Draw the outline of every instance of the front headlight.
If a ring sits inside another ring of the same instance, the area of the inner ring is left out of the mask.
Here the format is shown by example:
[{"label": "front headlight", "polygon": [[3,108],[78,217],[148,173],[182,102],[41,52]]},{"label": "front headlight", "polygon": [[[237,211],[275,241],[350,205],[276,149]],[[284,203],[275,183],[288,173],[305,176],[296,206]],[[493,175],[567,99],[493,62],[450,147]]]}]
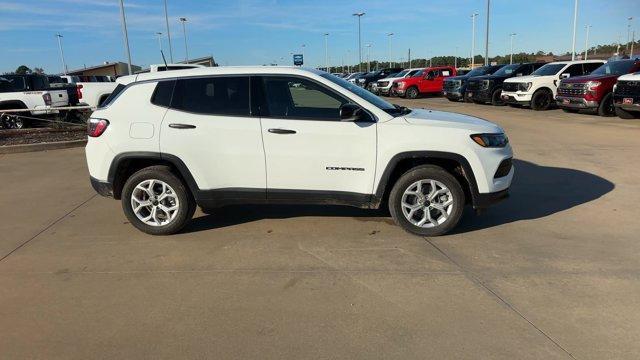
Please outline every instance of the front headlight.
[{"label": "front headlight", "polygon": [[479,145],[483,147],[497,148],[501,148],[506,146],[509,142],[507,136],[503,133],[494,134],[490,134],[484,133],[486,134],[475,134],[471,135],[471,139]]},{"label": "front headlight", "polygon": [[592,91],[593,92],[597,91],[597,86],[598,88],[601,84],[601,82],[597,81],[590,81],[586,83],[586,87],[588,91]]},{"label": "front headlight", "polygon": [[404,88],[405,84],[405,82],[398,82],[397,84],[398,88]]},{"label": "front headlight", "polygon": [[618,83],[614,84],[613,88],[613,92],[615,93],[617,88],[617,84]]},{"label": "front headlight", "polygon": [[358,79],[357,81],[360,83],[364,83],[365,81],[365,79]]},{"label": "front headlight", "polygon": [[531,89],[532,83],[530,82],[526,83],[519,83],[518,86],[518,90],[524,92],[529,91],[530,87]]}]

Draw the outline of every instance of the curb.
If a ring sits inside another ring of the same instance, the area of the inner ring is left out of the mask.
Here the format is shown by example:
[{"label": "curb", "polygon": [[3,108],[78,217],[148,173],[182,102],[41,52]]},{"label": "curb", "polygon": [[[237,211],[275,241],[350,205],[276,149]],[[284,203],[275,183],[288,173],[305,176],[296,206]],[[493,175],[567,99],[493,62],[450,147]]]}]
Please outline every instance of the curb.
[{"label": "curb", "polygon": [[67,141],[44,143],[31,144],[27,144],[4,146],[0,146],[0,154],[9,154],[31,152],[43,151],[59,149],[63,149],[77,147],[81,147],[86,146],[87,140],[74,140],[72,141]]}]

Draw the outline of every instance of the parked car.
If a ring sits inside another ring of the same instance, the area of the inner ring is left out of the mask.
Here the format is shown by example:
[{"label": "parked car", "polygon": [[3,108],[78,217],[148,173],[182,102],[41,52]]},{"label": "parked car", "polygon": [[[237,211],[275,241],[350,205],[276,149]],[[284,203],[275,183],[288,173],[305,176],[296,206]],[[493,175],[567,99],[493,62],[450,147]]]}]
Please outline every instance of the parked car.
[{"label": "parked car", "polygon": [[65,90],[67,92],[68,100],[68,106],[74,106],[79,104],[79,92],[77,86],[74,84],[70,84],[64,79],[60,76],[54,75],[49,75],[47,76],[51,89],[61,90]]},{"label": "parked car", "polygon": [[458,75],[446,78],[443,83],[443,95],[447,97],[448,100],[453,101],[462,101],[466,92],[467,80],[476,76],[488,75],[492,74],[505,65],[491,65],[489,66],[478,67],[462,75],[458,71]]},{"label": "parked car", "polygon": [[415,74],[414,76],[394,81],[392,87],[392,94],[398,96],[413,99],[422,94],[433,93],[442,93],[443,87],[444,79],[450,77],[457,75],[456,69],[451,66],[437,66],[427,68]]},{"label": "parked car", "polygon": [[555,100],[558,84],[561,79],[589,74],[591,72],[603,64],[605,60],[585,60],[581,61],[566,61],[549,63],[539,68],[529,76],[511,78],[504,81],[502,93],[502,99],[508,104],[514,106],[529,106],[534,110],[546,110],[555,104]]},{"label": "parked car", "polygon": [[558,89],[556,98],[557,106],[567,112],[576,112],[580,110],[588,110],[596,113],[601,116],[615,116],[615,110],[613,96],[613,88],[619,76],[626,74],[640,71],[640,60],[619,60],[617,61],[610,61],[596,69],[588,75],[570,78],[561,80]]},{"label": "parked car", "polygon": [[[66,89],[52,89],[46,76],[35,74],[28,75],[0,75],[0,113],[4,110],[25,109],[32,110],[22,115],[33,116],[40,116],[48,114],[56,113],[59,111],[51,108],[68,106],[68,95]],[[26,127],[30,121],[14,114],[2,118],[2,127],[19,128]]]},{"label": "parked car", "polygon": [[67,83],[74,84],[77,88],[78,99],[81,104],[85,104],[95,108],[107,99],[117,86],[116,82],[104,81],[99,81],[102,80],[94,76],[61,76]]},{"label": "parked car", "polygon": [[371,90],[374,94],[379,95],[390,95],[391,88],[393,81],[404,78],[413,76],[422,70],[422,68],[417,68],[413,69],[409,69],[403,70],[395,74],[391,74],[390,76],[379,80],[371,84]]},{"label": "parked car", "polygon": [[366,72],[355,72],[346,76],[345,79],[346,80],[350,82],[355,84],[357,79],[362,76],[366,74]]},{"label": "parked car", "polygon": [[468,80],[466,90],[466,98],[476,103],[490,103],[495,106],[505,105],[501,97],[503,83],[506,79],[525,76],[529,75],[539,68],[546,64],[544,63],[519,63],[504,66],[491,75],[487,75],[475,77]]},{"label": "parked car", "polygon": [[388,203],[392,217],[404,230],[423,236],[442,235],[456,226],[467,203],[478,209],[505,198],[514,173],[511,163],[512,150],[503,129],[493,123],[471,116],[432,110],[413,110],[391,104],[360,87],[322,71],[287,67],[223,67],[187,70],[177,73],[158,72],[119,78],[119,88],[104,105],[93,113],[89,123],[86,155],[92,186],[100,194],[121,200],[125,215],[136,228],[151,234],[172,234],[183,228],[199,205],[206,211],[230,204],[290,203],[305,204],[339,204],[374,209]]},{"label": "parked car", "polygon": [[640,73],[633,73],[620,76],[616,84],[613,89],[613,96],[616,115],[623,119],[636,119],[640,118]]},{"label": "parked car", "polygon": [[404,69],[400,68],[386,68],[378,71],[373,71],[361,76],[356,80],[356,84],[361,87],[366,89],[371,90],[371,85],[377,81],[384,78],[388,77],[392,74],[395,74],[400,72]]}]

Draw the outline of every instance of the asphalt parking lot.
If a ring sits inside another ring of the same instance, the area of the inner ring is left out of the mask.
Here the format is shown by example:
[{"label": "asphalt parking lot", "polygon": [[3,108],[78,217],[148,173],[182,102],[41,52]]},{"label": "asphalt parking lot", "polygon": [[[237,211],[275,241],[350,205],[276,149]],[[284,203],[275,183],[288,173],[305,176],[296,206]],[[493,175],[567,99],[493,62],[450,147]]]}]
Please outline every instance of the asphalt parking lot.
[{"label": "asphalt parking lot", "polygon": [[336,207],[243,206],[225,209],[214,215],[199,214],[183,233],[169,237],[150,237],[129,226],[118,202],[96,196],[90,186],[82,148],[0,156],[0,320],[1,358],[85,359],[90,358],[282,358],[401,359],[636,359],[640,353],[640,226],[640,122],[586,115],[453,103],[439,97],[397,102],[470,114],[496,121],[506,129],[516,154],[516,174],[510,198],[479,217],[468,211],[454,235],[425,239],[405,233],[380,212]]}]

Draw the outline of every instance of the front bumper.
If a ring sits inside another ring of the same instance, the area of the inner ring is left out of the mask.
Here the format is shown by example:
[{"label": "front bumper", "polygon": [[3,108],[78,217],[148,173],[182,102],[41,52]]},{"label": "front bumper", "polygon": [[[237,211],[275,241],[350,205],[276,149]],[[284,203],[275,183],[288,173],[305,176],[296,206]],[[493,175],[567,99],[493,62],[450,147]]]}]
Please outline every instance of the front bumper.
[{"label": "front bumper", "polygon": [[488,89],[480,89],[476,90],[467,90],[466,95],[467,93],[467,98],[477,102],[491,102],[491,98],[492,92]]},{"label": "front bumper", "polygon": [[478,194],[474,203],[474,209],[478,210],[487,208],[494,204],[506,199],[509,197],[509,188],[503,190],[491,193],[484,193]]},{"label": "front bumper", "polygon": [[503,101],[509,104],[526,105],[530,105],[532,94],[527,93],[515,92],[504,92],[501,93],[501,97]]},{"label": "front bumper", "polygon": [[455,100],[458,101],[463,99],[463,95],[461,91],[459,90],[452,90],[450,91],[444,90],[443,93],[444,96],[451,100]]},{"label": "front bumper", "polygon": [[593,109],[599,107],[599,102],[595,101],[588,101],[583,98],[577,97],[556,96],[556,102],[558,107],[568,109]]},{"label": "front bumper", "polygon": [[90,181],[92,186],[97,193],[102,196],[107,197],[113,197],[114,195],[113,190],[113,186],[111,183],[98,180],[98,179],[91,177],[90,176]]},{"label": "front bumper", "polygon": [[635,112],[640,111],[640,96],[626,96],[614,95],[614,106],[626,111]]},{"label": "front bumper", "polygon": [[392,87],[390,94],[393,96],[398,96],[402,97],[405,95],[406,91],[405,89],[393,88]]}]

